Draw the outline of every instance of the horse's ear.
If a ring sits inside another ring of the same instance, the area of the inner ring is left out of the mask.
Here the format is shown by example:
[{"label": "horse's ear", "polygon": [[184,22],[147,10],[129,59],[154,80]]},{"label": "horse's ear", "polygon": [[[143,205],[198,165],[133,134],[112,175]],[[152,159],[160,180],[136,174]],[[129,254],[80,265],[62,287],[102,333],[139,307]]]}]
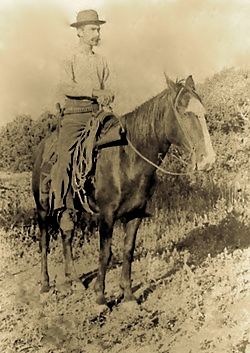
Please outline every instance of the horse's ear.
[{"label": "horse's ear", "polygon": [[167,89],[171,90],[175,90],[175,83],[169,78],[165,72],[164,73],[164,74],[166,82]]},{"label": "horse's ear", "polygon": [[193,90],[195,90],[195,85],[192,75],[191,75],[189,76],[188,76],[185,82],[185,86],[191,88]]}]

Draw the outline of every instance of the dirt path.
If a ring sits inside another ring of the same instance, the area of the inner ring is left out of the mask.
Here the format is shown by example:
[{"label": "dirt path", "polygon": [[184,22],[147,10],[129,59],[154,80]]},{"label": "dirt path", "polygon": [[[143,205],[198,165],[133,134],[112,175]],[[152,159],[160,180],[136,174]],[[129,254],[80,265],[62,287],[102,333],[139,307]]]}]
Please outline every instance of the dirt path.
[{"label": "dirt path", "polygon": [[[87,290],[79,283],[69,288],[64,286],[61,247],[54,243],[50,257],[51,291],[47,294],[40,295],[38,283],[40,269],[36,245],[22,258],[17,258],[8,244],[2,239],[0,245],[0,341],[1,353],[23,352],[28,353],[76,353],[87,352],[136,353],[140,352],[179,353],[250,353],[250,281],[249,270],[250,250],[246,245],[241,249],[219,251],[213,258],[204,248],[205,240],[198,237],[196,243],[182,243],[167,253],[147,255],[137,259],[133,267],[133,283],[135,294],[140,301],[140,305],[123,303],[120,299],[118,282],[120,270],[119,266],[109,271],[107,278],[107,296],[109,300],[109,309],[96,306],[92,282]],[[76,271],[80,274],[94,270],[96,266],[96,256],[85,256],[94,247],[91,243],[87,245],[86,254],[81,254],[76,263]]]}]

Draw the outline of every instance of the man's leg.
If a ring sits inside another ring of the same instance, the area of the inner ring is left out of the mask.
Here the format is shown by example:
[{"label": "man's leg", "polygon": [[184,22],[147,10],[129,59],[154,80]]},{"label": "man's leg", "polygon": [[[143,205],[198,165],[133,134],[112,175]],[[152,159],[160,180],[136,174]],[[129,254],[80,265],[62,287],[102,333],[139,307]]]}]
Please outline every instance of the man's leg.
[{"label": "man's leg", "polygon": [[70,186],[71,174],[71,159],[72,153],[74,146],[79,138],[81,138],[81,134],[82,134],[86,125],[86,121],[91,118],[91,114],[78,114],[66,115],[62,118],[59,131],[57,150],[58,159],[52,169],[51,176],[51,189],[54,196],[54,211],[65,207],[65,199],[68,192]]}]

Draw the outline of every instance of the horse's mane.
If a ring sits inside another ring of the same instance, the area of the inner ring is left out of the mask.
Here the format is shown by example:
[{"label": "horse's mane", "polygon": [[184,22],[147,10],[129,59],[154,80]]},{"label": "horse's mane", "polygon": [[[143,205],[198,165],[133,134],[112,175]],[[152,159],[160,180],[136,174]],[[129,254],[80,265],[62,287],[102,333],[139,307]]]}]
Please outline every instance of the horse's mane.
[{"label": "horse's mane", "polygon": [[[124,123],[128,131],[133,134],[134,138],[146,139],[151,136],[155,126],[156,120],[164,128],[164,122],[163,118],[167,107],[167,102],[170,91],[166,89],[161,92],[155,96],[151,98],[136,108],[132,111],[123,115]],[[180,79],[175,82],[177,90],[184,86],[184,80]]]},{"label": "horse's mane", "polygon": [[142,139],[146,138],[150,136],[154,127],[156,119],[160,120],[164,115],[166,108],[166,101],[169,93],[170,92],[166,89],[161,92],[155,96],[151,98],[136,108],[132,111],[123,115],[124,123],[128,131],[133,134],[133,137]]}]

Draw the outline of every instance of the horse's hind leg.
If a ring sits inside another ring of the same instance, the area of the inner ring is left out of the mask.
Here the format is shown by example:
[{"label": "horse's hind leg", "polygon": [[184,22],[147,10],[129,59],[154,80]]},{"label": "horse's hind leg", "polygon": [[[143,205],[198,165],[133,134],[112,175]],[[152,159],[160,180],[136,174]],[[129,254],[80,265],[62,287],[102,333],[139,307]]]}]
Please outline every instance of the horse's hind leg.
[{"label": "horse's hind leg", "polygon": [[100,242],[99,265],[98,273],[94,288],[97,295],[97,299],[96,300],[97,304],[105,304],[106,302],[104,293],[105,289],[105,283],[106,271],[112,254],[111,249],[111,245],[113,229],[113,217],[105,217],[100,220],[99,226]]},{"label": "horse's hind leg", "polygon": [[60,227],[62,239],[63,251],[65,262],[65,277],[67,282],[70,283],[74,280],[78,280],[75,270],[74,263],[73,264],[72,245],[72,240],[74,235],[75,227],[74,217],[74,213],[72,210],[66,209],[63,213],[60,220]]},{"label": "horse's hind leg", "polygon": [[48,265],[47,260],[47,256],[49,251],[49,247],[50,237],[48,231],[48,226],[46,221],[47,217],[47,212],[45,211],[38,211],[38,221],[40,232],[40,238],[39,243],[41,254],[41,293],[46,292],[48,292],[50,288],[49,284]]},{"label": "horse's hind leg", "polygon": [[120,286],[123,291],[124,295],[124,300],[127,301],[134,301],[136,300],[132,292],[131,275],[131,265],[133,260],[133,256],[135,247],[136,236],[138,228],[141,222],[141,218],[137,218],[128,221],[125,226],[125,230],[126,232],[124,241],[123,262],[120,282]]}]

